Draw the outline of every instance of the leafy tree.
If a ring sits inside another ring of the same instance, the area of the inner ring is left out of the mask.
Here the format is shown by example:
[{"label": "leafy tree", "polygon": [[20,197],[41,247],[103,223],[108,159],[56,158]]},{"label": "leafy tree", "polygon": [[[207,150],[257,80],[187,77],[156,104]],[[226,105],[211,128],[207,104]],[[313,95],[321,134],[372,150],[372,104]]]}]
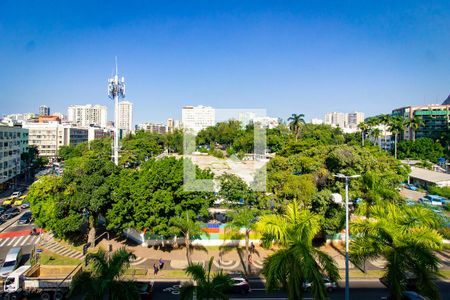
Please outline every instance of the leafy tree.
[{"label": "leafy tree", "polygon": [[220,185],[220,190],[218,195],[227,201],[234,202],[239,202],[243,200],[247,203],[251,202],[253,199],[253,195],[250,190],[248,184],[239,177],[235,175],[226,173],[219,177]]},{"label": "leafy tree", "polygon": [[424,125],[424,122],[422,118],[418,116],[414,116],[414,117],[407,120],[406,119],[406,124],[410,129],[412,132],[412,140],[415,141],[416,132],[420,127]]},{"label": "leafy tree", "polygon": [[388,125],[389,129],[394,135],[394,157],[397,158],[397,149],[398,137],[399,133],[404,132],[405,128],[405,119],[402,117],[398,116],[390,118]]},{"label": "leafy tree", "polygon": [[292,132],[294,133],[295,139],[298,139],[300,135],[300,131],[303,124],[305,124],[305,120],[304,119],[305,115],[303,114],[292,114],[288,119],[289,123],[289,127]]},{"label": "leafy tree", "polygon": [[402,300],[402,293],[406,288],[406,283],[411,276],[415,278],[419,292],[433,299],[439,299],[438,290],[434,281],[439,276],[438,267],[439,260],[433,252],[442,248],[442,237],[436,230],[442,226],[442,220],[433,212],[425,207],[417,206],[397,206],[393,204],[384,204],[371,207],[371,218],[359,219],[352,222],[351,226],[354,238],[351,242],[350,253],[355,262],[362,264],[367,260],[382,257],[387,261],[385,275],[392,298]]},{"label": "leafy tree", "polygon": [[256,215],[255,211],[249,208],[243,208],[241,209],[235,210],[230,213],[229,216],[231,220],[227,223],[226,228],[230,228],[235,231],[239,232],[243,227],[245,231],[245,259],[248,266],[249,247],[250,235],[251,231],[256,231],[256,222],[255,224]]},{"label": "leafy tree", "polygon": [[103,300],[106,294],[108,299],[127,300],[133,300],[139,298],[137,287],[135,282],[124,279],[123,276],[125,272],[130,266],[131,261],[136,258],[135,255],[122,248],[109,255],[102,248],[95,253],[90,253],[86,256],[86,260],[91,266],[90,271],[83,271],[75,277],[71,284],[72,294],[82,290],[85,294],[85,299],[92,300]]},{"label": "leafy tree", "polygon": [[440,143],[436,142],[429,138],[419,138],[414,141],[408,140],[403,140],[398,143],[398,156],[401,160],[407,158],[421,160],[428,160],[432,162],[436,163],[440,157],[444,157],[444,149]]},{"label": "leafy tree", "polygon": [[[208,215],[208,208],[215,198],[212,192],[192,192],[184,189],[184,161],[170,156],[159,160],[152,159],[142,164],[138,170],[123,169],[115,180],[115,187],[112,196],[112,206],[107,213],[108,229],[119,233],[128,228],[134,228],[141,231],[145,230],[152,234],[168,236],[172,235],[170,220],[175,217],[179,216],[184,212],[189,211],[197,217]],[[196,179],[212,179],[213,175],[208,171],[203,171],[196,167]],[[192,164],[189,160],[185,163]]]},{"label": "leafy tree", "polygon": [[214,273],[211,272],[214,257],[211,257],[209,261],[206,269],[200,264],[192,264],[187,267],[185,271],[187,275],[191,277],[195,283],[189,282],[183,284],[181,288],[180,299],[183,300],[189,300],[196,299],[200,300],[219,299],[225,300],[229,297],[224,293],[232,287],[232,279],[221,271]]},{"label": "leafy tree", "polygon": [[158,155],[163,152],[165,141],[164,136],[160,134],[148,132],[141,130],[134,134],[130,134],[122,140],[120,163],[121,165],[130,166],[139,165],[146,160]]},{"label": "leafy tree", "polygon": [[185,245],[186,249],[186,257],[189,265],[193,264],[192,263],[191,254],[191,240],[199,237],[203,234],[208,235],[208,233],[202,230],[203,226],[202,222],[195,221],[190,217],[187,211],[184,216],[178,216],[174,217],[170,220],[170,224],[174,227],[172,227],[175,234],[181,234],[184,238]]},{"label": "leafy tree", "polygon": [[358,124],[358,127],[361,131],[361,146],[364,147],[365,141],[365,136],[368,129],[369,129],[369,125],[367,123],[363,122],[362,122]]},{"label": "leafy tree", "polygon": [[311,245],[314,237],[320,230],[321,217],[305,209],[301,210],[299,202],[293,200],[286,208],[284,215],[275,214],[262,216],[258,223],[258,229],[263,235],[264,239],[275,239],[281,248],[271,255],[265,260],[262,272],[266,278],[266,286],[269,291],[281,286],[287,290],[289,299],[303,299],[303,284],[308,281],[312,283],[311,291],[314,299],[327,299],[326,291],[323,280],[323,276],[327,275],[333,280],[339,278],[338,268],[332,257]]}]

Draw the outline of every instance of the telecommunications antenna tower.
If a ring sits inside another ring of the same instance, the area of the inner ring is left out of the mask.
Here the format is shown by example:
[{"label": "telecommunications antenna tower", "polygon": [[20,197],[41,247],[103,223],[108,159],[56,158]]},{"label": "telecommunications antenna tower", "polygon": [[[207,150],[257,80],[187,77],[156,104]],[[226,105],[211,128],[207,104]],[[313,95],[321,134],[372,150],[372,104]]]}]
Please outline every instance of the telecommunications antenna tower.
[{"label": "telecommunications antenna tower", "polygon": [[108,95],[114,102],[114,111],[115,115],[114,124],[114,136],[113,157],[114,163],[118,166],[119,156],[119,135],[120,131],[119,124],[119,99],[123,99],[125,96],[125,80],[123,76],[119,81],[118,71],[117,58],[116,56],[115,61],[115,75],[108,80]]}]

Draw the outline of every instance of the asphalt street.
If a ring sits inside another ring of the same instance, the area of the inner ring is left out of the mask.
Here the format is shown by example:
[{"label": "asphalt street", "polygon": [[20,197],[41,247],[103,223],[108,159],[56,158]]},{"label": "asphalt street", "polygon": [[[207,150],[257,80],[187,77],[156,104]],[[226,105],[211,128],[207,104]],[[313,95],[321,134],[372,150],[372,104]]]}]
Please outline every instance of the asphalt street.
[{"label": "asphalt street", "polygon": [[[350,284],[350,299],[378,300],[388,295],[387,289],[377,280],[352,280]],[[230,300],[251,299],[267,300],[272,299],[287,299],[287,294],[283,291],[277,291],[270,293],[265,292],[263,281],[257,280],[251,280],[250,283],[252,290],[249,294],[243,295],[230,295]],[[157,300],[172,300],[179,299],[179,291],[178,287],[181,283],[173,281],[175,282],[155,282],[152,299]],[[439,282],[438,285],[441,292],[441,300],[450,300],[450,283],[446,282]],[[329,299],[332,300],[344,299],[345,290],[341,287],[330,293],[329,294]],[[310,294],[305,294],[305,300],[313,299]]]}]

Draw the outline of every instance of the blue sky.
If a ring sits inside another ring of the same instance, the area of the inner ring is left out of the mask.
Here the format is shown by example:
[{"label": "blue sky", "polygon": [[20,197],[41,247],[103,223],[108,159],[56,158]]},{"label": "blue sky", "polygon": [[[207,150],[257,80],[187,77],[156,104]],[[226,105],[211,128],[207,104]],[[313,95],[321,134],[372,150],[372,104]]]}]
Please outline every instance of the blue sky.
[{"label": "blue sky", "polygon": [[119,70],[127,80],[127,98],[135,104],[135,123],[145,121],[164,121],[169,117],[180,118],[182,105],[209,105],[219,108],[265,108],[270,116],[286,118],[292,113],[304,113],[308,119],[321,116],[328,111],[364,111],[367,115],[390,112],[392,108],[412,104],[441,103],[450,92],[450,1],[250,1],[97,1],[33,1],[1,0],[0,5],[0,114],[36,111],[40,104],[46,104],[56,111],[66,113],[68,104],[107,104],[112,119],[112,104],[106,93],[107,80],[114,67],[114,56],[118,56]]}]

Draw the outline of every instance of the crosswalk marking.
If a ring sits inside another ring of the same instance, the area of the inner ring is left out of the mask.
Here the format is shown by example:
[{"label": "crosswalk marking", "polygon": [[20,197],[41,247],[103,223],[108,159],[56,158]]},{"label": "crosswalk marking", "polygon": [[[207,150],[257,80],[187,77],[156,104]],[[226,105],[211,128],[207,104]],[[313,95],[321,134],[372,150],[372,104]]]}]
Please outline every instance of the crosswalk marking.
[{"label": "crosswalk marking", "polygon": [[20,242],[22,239],[23,241],[24,236],[21,237],[20,236],[14,244],[13,247],[17,246]]},{"label": "crosswalk marking", "polygon": [[38,240],[38,237],[29,235],[25,236],[24,236],[5,238],[0,238],[0,247],[18,247],[28,245],[32,245],[37,244]]}]

